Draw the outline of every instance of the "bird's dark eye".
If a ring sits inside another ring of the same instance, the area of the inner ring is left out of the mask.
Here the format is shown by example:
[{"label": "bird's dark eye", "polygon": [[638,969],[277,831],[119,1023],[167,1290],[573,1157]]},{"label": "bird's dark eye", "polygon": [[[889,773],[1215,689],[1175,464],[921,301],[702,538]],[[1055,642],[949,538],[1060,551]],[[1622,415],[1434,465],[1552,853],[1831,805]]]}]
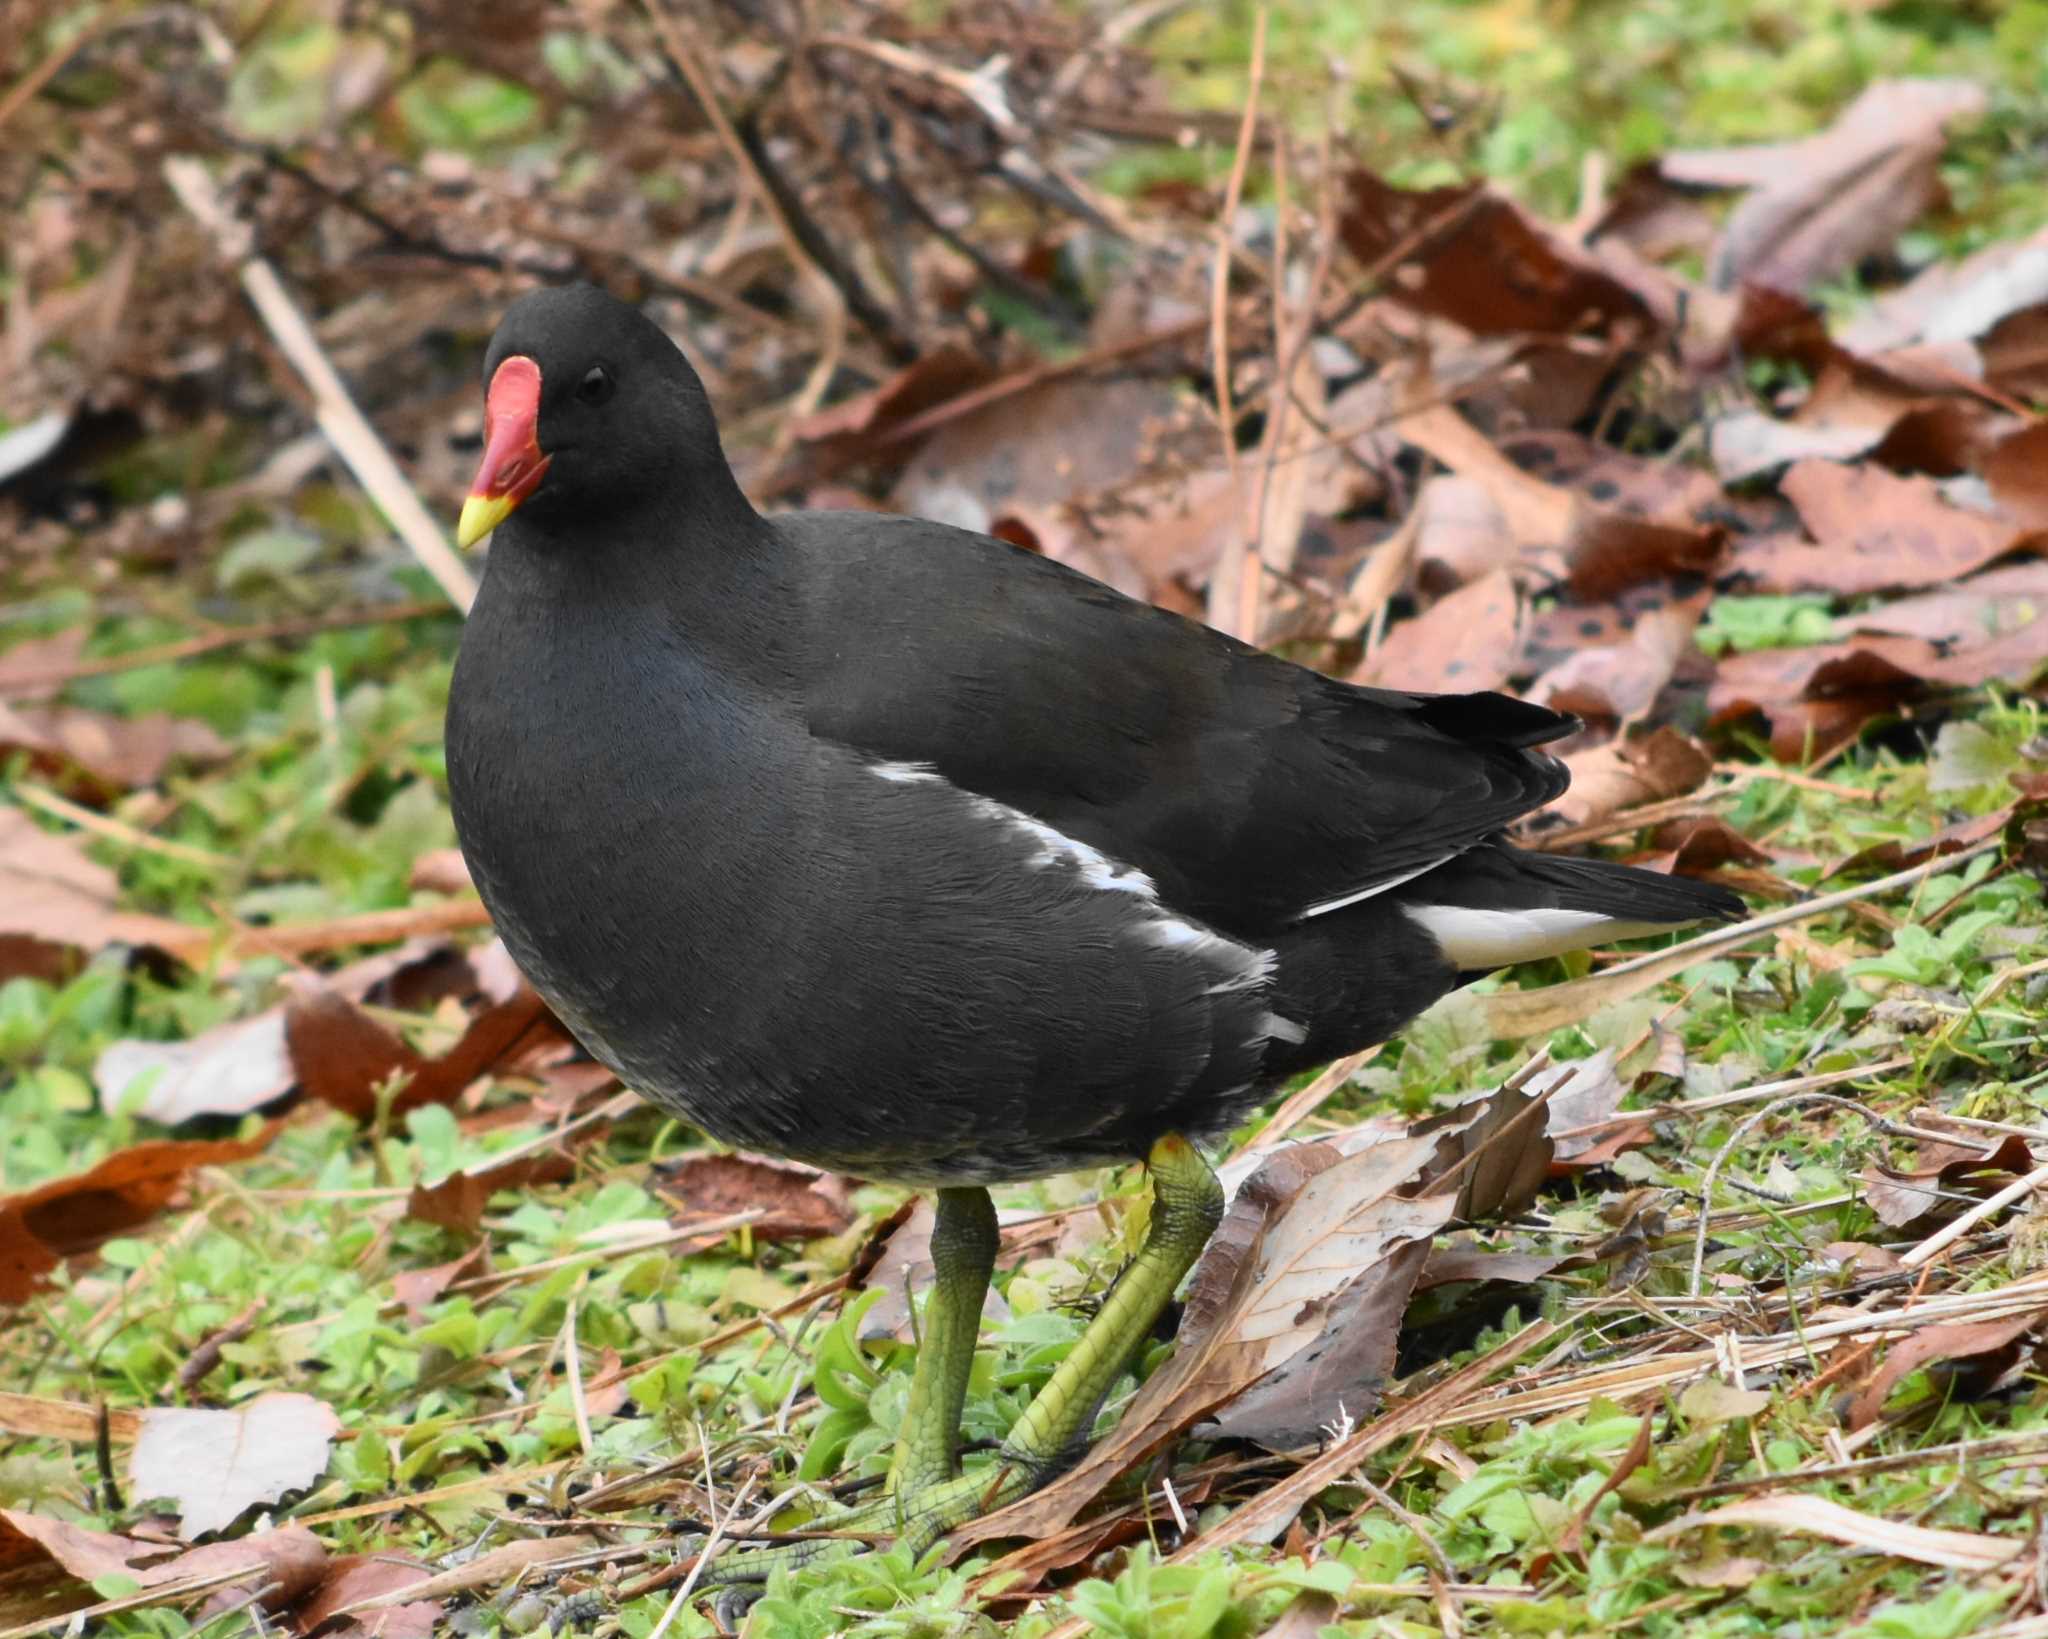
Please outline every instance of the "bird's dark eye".
[{"label": "bird's dark eye", "polygon": [[612,395],[615,385],[612,375],[602,365],[593,365],[584,375],[578,384],[575,395],[580,403],[591,406],[603,403]]}]

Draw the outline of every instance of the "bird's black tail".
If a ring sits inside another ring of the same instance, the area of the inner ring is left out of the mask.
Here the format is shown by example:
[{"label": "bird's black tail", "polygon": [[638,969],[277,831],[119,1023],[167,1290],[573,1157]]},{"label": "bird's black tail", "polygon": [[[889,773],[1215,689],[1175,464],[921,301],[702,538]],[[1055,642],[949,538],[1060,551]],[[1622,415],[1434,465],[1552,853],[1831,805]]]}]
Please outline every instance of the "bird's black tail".
[{"label": "bird's black tail", "polygon": [[1477,847],[1398,892],[1404,910],[1434,936],[1447,958],[1462,971],[1475,972],[1704,921],[1733,921],[1746,914],[1739,896],[1716,884],[1590,859],[1528,852],[1497,842]]}]

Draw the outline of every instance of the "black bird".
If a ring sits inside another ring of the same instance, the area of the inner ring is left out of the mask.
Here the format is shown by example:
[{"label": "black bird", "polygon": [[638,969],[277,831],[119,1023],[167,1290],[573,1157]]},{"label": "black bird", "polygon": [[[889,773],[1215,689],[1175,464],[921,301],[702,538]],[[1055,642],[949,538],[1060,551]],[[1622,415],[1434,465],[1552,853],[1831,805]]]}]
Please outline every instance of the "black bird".
[{"label": "black bird", "polygon": [[[1215,1228],[1221,1191],[1193,1144],[1229,1130],[1293,1074],[1387,1037],[1447,991],[1501,965],[1742,910],[1725,889],[1609,864],[1517,851],[1501,828],[1566,789],[1566,769],[1537,748],[1572,728],[1568,717],[1496,694],[1426,696],[1351,686],[1271,656],[1005,543],[931,522],[853,512],[760,516],[737,487],[698,375],[653,322],[593,288],[531,294],[506,313],[486,356],[487,448],[458,532],[463,545],[498,532],[455,671],[445,734],[454,820],[478,889],[518,964],[591,1053],[641,1093],[727,1143],[938,1192],[937,1270],[891,1495],[874,1520],[924,1543],[1041,1483],[1080,1451],[1102,1398]],[[1146,1245],[988,1468],[958,1475],[957,1426],[997,1239],[986,1186],[1135,1158],[1149,1164],[1156,1203]],[[720,1568],[727,1579],[766,1573],[757,1554]]]}]

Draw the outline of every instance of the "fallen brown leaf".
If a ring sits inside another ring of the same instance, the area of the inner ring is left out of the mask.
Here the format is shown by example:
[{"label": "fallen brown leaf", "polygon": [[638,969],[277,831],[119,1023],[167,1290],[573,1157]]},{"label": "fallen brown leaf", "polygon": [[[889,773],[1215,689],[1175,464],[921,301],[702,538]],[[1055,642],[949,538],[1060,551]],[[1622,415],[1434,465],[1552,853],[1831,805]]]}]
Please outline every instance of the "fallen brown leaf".
[{"label": "fallen brown leaf", "polygon": [[1994,243],[1959,261],[1936,259],[1902,287],[1880,294],[1840,327],[1839,345],[1861,356],[1877,355],[1927,342],[1972,342],[1994,330],[2001,321],[2048,299],[2048,229],[2027,238]]},{"label": "fallen brown leaf", "polygon": [[1519,604],[1513,579],[1506,570],[1498,570],[1453,591],[1422,614],[1392,626],[1383,642],[1368,656],[1351,680],[1376,686],[1433,692],[1464,692],[1499,688],[1506,680],[1515,649]]},{"label": "fallen brown leaf", "polygon": [[1785,474],[1780,487],[1796,506],[1815,544],[1809,545],[1779,537],[1746,542],[1737,552],[1730,568],[1763,592],[1827,592],[1843,597],[1947,585],[2033,543],[2028,530],[2006,519],[1950,505],[1940,498],[1932,479],[1896,476],[1873,464],[1847,465],[1831,461],[1801,461]]},{"label": "fallen brown leaf", "polygon": [[814,447],[809,470],[819,476],[864,458],[900,426],[920,414],[992,379],[993,372],[980,357],[958,344],[946,343],[924,354],[875,387],[804,417],[794,428],[796,438]]},{"label": "fallen brown leaf", "polygon": [[[492,1588],[517,1582],[529,1569],[539,1575],[552,1563],[577,1560],[599,1545],[595,1537],[583,1532],[513,1541],[421,1581],[405,1583],[376,1592],[360,1594],[330,1611],[329,1619],[402,1608],[427,1600],[437,1601],[475,1589]],[[373,1634],[379,1631],[374,1620],[363,1624]]]},{"label": "fallen brown leaf", "polygon": [[[1976,648],[1945,655],[1921,639],[1879,636],[1796,649],[1770,649],[1730,655],[1721,660],[1706,699],[1711,723],[1719,727],[1759,713],[1769,720],[1771,753],[1781,761],[1796,762],[1822,754],[1859,734],[1867,723],[1921,697],[1937,682],[1970,687],[1969,673],[1984,668],[1976,683],[2001,674],[2009,660],[2014,671],[2029,676],[2048,656],[2048,621],[2039,621]],[[2022,665],[2027,652],[2039,649],[2041,658]]]},{"label": "fallen brown leaf", "polygon": [[441,1601],[429,1599],[384,1606],[367,1618],[337,1616],[343,1608],[362,1600],[400,1594],[433,1576],[433,1568],[393,1552],[341,1556],[332,1560],[319,1584],[294,1608],[293,1615],[302,1633],[320,1633],[323,1639],[432,1639],[443,1608]]},{"label": "fallen brown leaf", "polygon": [[67,793],[86,801],[101,801],[137,787],[154,784],[174,761],[189,763],[215,762],[228,755],[228,744],[206,724],[157,712],[129,718],[68,705],[33,706],[0,704],[0,757],[19,754],[35,772],[58,782]]},{"label": "fallen brown leaf", "polygon": [[1691,651],[1694,632],[1712,595],[1706,591],[1656,607],[1636,619],[1623,642],[1581,649],[1542,675],[1523,694],[1531,701],[1585,718],[1629,724],[1648,715],[1685,655]]},{"label": "fallen brown leaf", "polygon": [[1948,122],[1981,111],[1987,99],[1981,86],[1962,80],[1884,80],[1869,86],[1827,131],[1796,141],[1726,149],[1678,151],[1664,156],[1660,170],[1674,182],[1752,189],[1731,215],[1709,264],[1714,285],[1725,290],[1747,281],[1801,293],[1874,252],[1885,249],[1940,195],[1938,171]]},{"label": "fallen brown leaf", "polygon": [[73,666],[82,655],[90,634],[89,628],[79,625],[43,638],[32,638],[13,644],[0,654],[0,699],[22,700],[47,698],[56,694],[60,686],[55,678]]},{"label": "fallen brown leaf", "polygon": [[116,873],[93,862],[74,839],[43,830],[21,809],[0,807],[0,935],[14,942],[14,960],[47,961],[48,951],[93,954],[110,946],[125,945],[162,949],[187,960],[196,959],[214,942],[212,932],[163,918],[120,910]]},{"label": "fallen brown leaf", "polygon": [[86,1172],[55,1179],[28,1191],[0,1199],[0,1304],[27,1302],[48,1275],[66,1260],[82,1257],[115,1236],[131,1233],[171,1205],[194,1168],[246,1159],[266,1149],[277,1129],[274,1123],[247,1140],[145,1142],[120,1150]]},{"label": "fallen brown leaf", "polygon": [[1393,267],[1382,288],[1387,299],[1453,322],[1475,335],[1606,334],[1634,343],[1648,342],[1657,328],[1643,299],[1590,256],[1505,197],[1477,184],[1418,190],[1399,189],[1362,168],[1349,177],[1337,229],[1345,246],[1364,266],[1374,267],[1406,242],[1414,248]]},{"label": "fallen brown leaf", "polygon": [[1564,758],[1573,780],[1564,795],[1542,812],[1569,826],[1587,825],[1641,805],[1680,796],[1698,788],[1712,771],[1713,759],[1701,746],[1676,730],[1665,726],[1637,739],[1619,738],[1586,750],[1572,752]]},{"label": "fallen brown leaf", "polygon": [[107,1577],[127,1578],[147,1589],[210,1579],[247,1569],[228,1586],[276,1583],[259,1601],[267,1611],[286,1609],[319,1581],[327,1563],[326,1547],[304,1526],[292,1525],[179,1552],[170,1544],[115,1535],[13,1509],[0,1509],[0,1607],[10,1619],[29,1621],[70,1611],[92,1604],[92,1583]]},{"label": "fallen brown leaf", "polygon": [[1892,840],[1866,847],[1828,867],[1822,874],[1822,880],[1850,873],[1873,872],[1885,874],[1958,852],[2002,831],[2012,818],[2013,809],[2009,807],[1990,814],[1955,822],[1923,837],[1906,840]]},{"label": "fallen brown leaf", "polygon": [[1994,1144],[1923,1144],[1916,1166],[1898,1170],[1872,1162],[1862,1172],[1863,1199],[1882,1223],[1898,1229],[1954,1205],[1942,1196],[1964,1193],[1976,1184],[1984,1194],[2033,1169],[2035,1162],[2026,1143],[2014,1134]]},{"label": "fallen brown leaf", "polygon": [[394,1295],[405,1309],[409,1321],[416,1325],[422,1323],[428,1310],[456,1280],[471,1272],[480,1272],[488,1266],[488,1244],[480,1239],[460,1256],[445,1263],[421,1269],[405,1270],[394,1274],[392,1282]]},{"label": "fallen brown leaf", "polygon": [[681,1207],[687,1217],[722,1217],[758,1207],[763,1214],[748,1226],[752,1236],[775,1240],[807,1240],[839,1234],[854,1222],[849,1189],[845,1179],[806,1166],[742,1154],[703,1154],[656,1167],[651,1182],[655,1192]]},{"label": "fallen brown leaf", "polygon": [[1977,1322],[1959,1322],[1930,1326],[1889,1344],[1882,1365],[1860,1386],[1851,1401],[1845,1419],[1852,1432],[1866,1427],[1879,1417],[1892,1390],[1908,1373],[1938,1362],[1979,1358],[2005,1351],[2038,1325],[2048,1311],[2038,1310],[2025,1314]]},{"label": "fallen brown leaf", "polygon": [[500,1192],[526,1189],[538,1184],[560,1182],[574,1175],[575,1164],[567,1155],[552,1151],[518,1157],[472,1171],[458,1171],[432,1184],[415,1184],[407,1198],[406,1217],[439,1225],[461,1236],[475,1233],[492,1198]]},{"label": "fallen brown leaf", "polygon": [[394,1115],[431,1103],[451,1104],[471,1082],[530,1053],[557,1047],[567,1038],[534,992],[527,988],[477,1014],[455,1046],[439,1058],[427,1059],[334,991],[319,986],[297,995],[287,1007],[285,1033],[292,1064],[306,1093],[364,1122],[376,1115],[378,1089],[400,1075],[409,1078],[391,1104]]},{"label": "fallen brown leaf", "polygon": [[227,1528],[248,1509],[310,1486],[325,1470],[333,1438],[341,1431],[341,1420],[327,1403],[301,1393],[267,1392],[230,1410],[155,1408],[145,1411],[128,1463],[128,1480],[134,1500],[171,1499],[179,1505],[179,1535],[185,1540]]},{"label": "fallen brown leaf", "polygon": [[1631,857],[1629,862],[1646,868],[1682,875],[1707,876],[1728,865],[1769,866],[1775,858],[1717,816],[1701,815],[1672,820],[1658,827],[1651,836],[1649,853]]},{"label": "fallen brown leaf", "polygon": [[446,848],[426,852],[415,860],[408,878],[408,886],[415,891],[437,892],[453,895],[475,893],[475,887],[467,865],[459,849]]}]

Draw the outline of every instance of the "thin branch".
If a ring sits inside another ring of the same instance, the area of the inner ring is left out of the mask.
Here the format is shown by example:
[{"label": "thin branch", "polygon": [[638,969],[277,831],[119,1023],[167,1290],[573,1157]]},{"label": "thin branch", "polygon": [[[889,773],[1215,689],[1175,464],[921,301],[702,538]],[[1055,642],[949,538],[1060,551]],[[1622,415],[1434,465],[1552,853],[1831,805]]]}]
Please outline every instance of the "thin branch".
[{"label": "thin branch", "polygon": [[253,307],[314,398],[315,421],[400,536],[458,609],[466,613],[475,599],[475,581],[355,401],[271,264],[253,250],[248,227],[228,213],[202,163],[187,156],[172,156],[162,163],[166,180],[188,212],[213,235],[223,255],[233,264]]}]

